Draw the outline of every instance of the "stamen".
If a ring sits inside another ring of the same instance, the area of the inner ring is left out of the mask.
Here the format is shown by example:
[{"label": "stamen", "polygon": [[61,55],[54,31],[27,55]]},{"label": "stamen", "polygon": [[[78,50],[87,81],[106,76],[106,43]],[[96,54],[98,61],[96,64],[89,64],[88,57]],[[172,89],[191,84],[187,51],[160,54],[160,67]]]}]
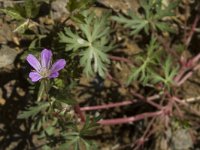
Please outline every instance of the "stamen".
[{"label": "stamen", "polygon": [[50,70],[46,68],[41,68],[40,73],[40,75],[44,78],[48,77],[50,74]]}]

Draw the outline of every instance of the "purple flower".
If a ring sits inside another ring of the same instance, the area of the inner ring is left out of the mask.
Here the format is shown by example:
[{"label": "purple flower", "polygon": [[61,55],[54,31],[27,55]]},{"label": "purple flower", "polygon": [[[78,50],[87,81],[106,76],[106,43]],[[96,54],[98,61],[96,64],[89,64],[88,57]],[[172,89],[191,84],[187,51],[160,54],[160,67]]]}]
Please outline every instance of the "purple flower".
[{"label": "purple flower", "polygon": [[60,59],[56,61],[52,66],[51,64],[52,58],[52,54],[51,50],[45,49],[41,52],[40,61],[34,56],[31,54],[28,55],[26,59],[28,62],[35,70],[29,73],[29,76],[33,82],[36,82],[43,78],[54,78],[58,77],[59,74],[58,71],[64,68],[66,64],[66,61],[64,59]]}]

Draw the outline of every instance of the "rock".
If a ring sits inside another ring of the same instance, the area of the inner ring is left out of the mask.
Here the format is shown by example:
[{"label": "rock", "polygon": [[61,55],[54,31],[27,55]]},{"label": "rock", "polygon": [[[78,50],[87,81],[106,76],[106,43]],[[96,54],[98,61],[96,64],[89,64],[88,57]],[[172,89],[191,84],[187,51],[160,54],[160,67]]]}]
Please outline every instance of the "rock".
[{"label": "rock", "polygon": [[53,1],[51,4],[51,13],[52,19],[57,20],[61,19],[63,16],[69,13],[67,9],[66,10],[66,6],[69,0],[55,0],[57,1]]},{"label": "rock", "polygon": [[5,23],[1,23],[4,21],[0,20],[0,29],[1,27],[0,34],[0,44],[6,44],[8,40],[9,41],[12,41],[12,33],[11,29],[9,25]]},{"label": "rock", "polygon": [[0,68],[6,67],[7,66],[13,64],[18,53],[13,49],[10,48],[10,47],[3,45],[1,49],[0,50]]},{"label": "rock", "polygon": [[6,101],[4,98],[0,97],[0,106],[3,105],[5,105]]},{"label": "rock", "polygon": [[136,0],[98,0],[98,2],[108,7],[113,9],[113,10],[117,12],[121,11],[126,14],[127,14],[129,10],[134,11],[132,12],[136,12],[139,7],[138,1]]},{"label": "rock", "polygon": [[5,84],[4,85],[3,87],[6,91],[5,98],[10,98],[10,96],[11,96],[14,89],[17,81],[15,80],[11,80]]},{"label": "rock", "polygon": [[1,5],[1,7],[5,7],[3,8],[9,7],[13,7],[13,2],[10,0],[6,0],[4,1],[0,1]]},{"label": "rock", "polygon": [[176,131],[172,137],[172,142],[174,149],[179,150],[189,150],[192,146],[193,148],[193,142],[190,134],[188,130],[184,129],[180,129]]},{"label": "rock", "polygon": [[1,88],[0,89],[0,106],[5,104],[6,102],[6,100],[1,96],[3,96],[3,92]]}]

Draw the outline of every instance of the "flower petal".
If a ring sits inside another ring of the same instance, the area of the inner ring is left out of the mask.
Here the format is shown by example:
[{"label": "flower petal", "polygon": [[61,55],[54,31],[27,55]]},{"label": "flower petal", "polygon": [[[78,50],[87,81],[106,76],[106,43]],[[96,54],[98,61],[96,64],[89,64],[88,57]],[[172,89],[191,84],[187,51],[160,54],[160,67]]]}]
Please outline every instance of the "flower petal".
[{"label": "flower petal", "polygon": [[49,77],[50,78],[55,78],[59,76],[59,73],[57,72],[53,72],[55,73],[51,73]]},{"label": "flower petal", "polygon": [[37,71],[38,71],[38,73],[41,68],[41,66],[37,58],[31,54],[29,54],[26,59],[31,66]]},{"label": "flower petal", "polygon": [[30,72],[29,75],[30,79],[31,77],[32,82],[36,82],[41,79],[42,79],[42,77],[38,72],[34,71],[35,72]]},{"label": "flower petal", "polygon": [[51,50],[45,49],[41,52],[41,63],[42,67],[49,69],[52,57],[52,53]]},{"label": "flower petal", "polygon": [[60,59],[58,60],[52,65],[51,72],[52,74],[56,72],[57,72],[65,67],[66,63],[66,61],[64,59]]}]

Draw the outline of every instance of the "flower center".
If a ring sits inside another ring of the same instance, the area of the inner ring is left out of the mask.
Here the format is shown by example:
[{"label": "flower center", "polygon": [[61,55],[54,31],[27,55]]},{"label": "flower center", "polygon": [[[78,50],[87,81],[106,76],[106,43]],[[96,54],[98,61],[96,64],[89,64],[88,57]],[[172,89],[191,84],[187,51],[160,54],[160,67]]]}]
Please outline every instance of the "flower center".
[{"label": "flower center", "polygon": [[50,70],[46,68],[41,68],[40,73],[40,75],[44,78],[49,77],[50,73]]}]

